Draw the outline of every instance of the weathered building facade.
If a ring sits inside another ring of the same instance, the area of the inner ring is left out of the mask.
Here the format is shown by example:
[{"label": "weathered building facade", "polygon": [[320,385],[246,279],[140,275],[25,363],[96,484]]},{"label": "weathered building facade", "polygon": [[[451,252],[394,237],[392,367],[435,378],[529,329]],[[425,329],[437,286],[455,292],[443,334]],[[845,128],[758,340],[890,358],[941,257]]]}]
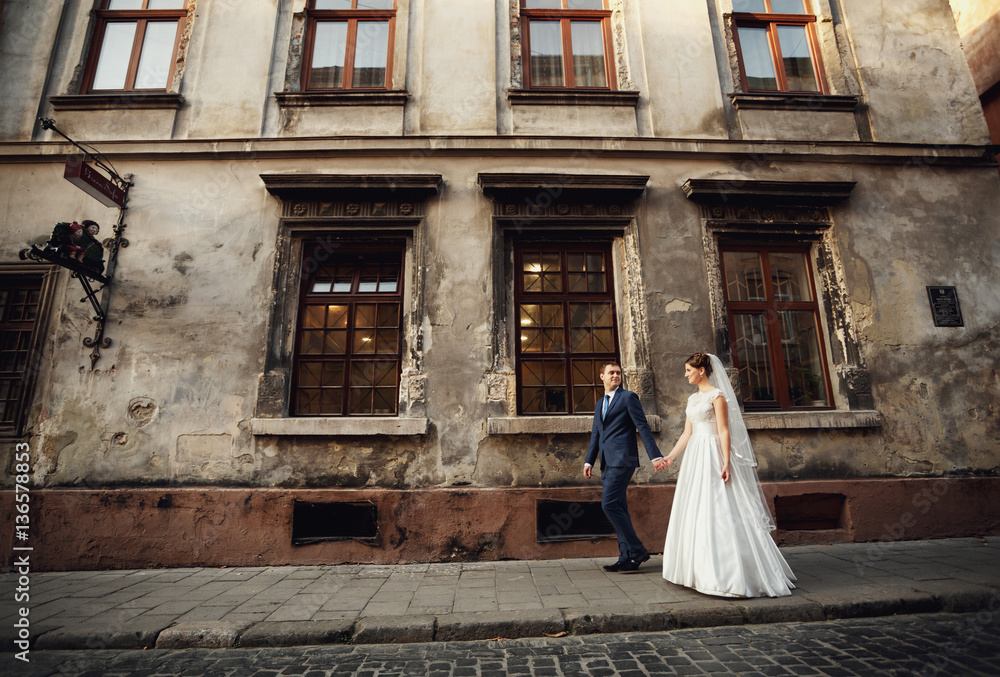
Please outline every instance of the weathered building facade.
[{"label": "weathered building facade", "polygon": [[[783,0],[64,0],[7,0],[0,44],[0,297],[3,301],[4,538],[14,532],[17,475],[30,474],[30,533],[38,568],[416,561],[613,555],[616,542],[599,514],[599,483],[581,477],[602,360],[619,359],[664,448],[680,435],[689,387],[680,375],[691,352],[712,350],[732,367],[783,542],[895,539],[996,533],[1000,424],[997,327],[1000,320],[1000,182],[982,109],[947,1]],[[67,155],[78,151],[38,117],[131,176],[122,246],[109,285],[106,323],[93,352],[94,313],[69,269],[18,255],[45,242],[55,222],[95,220],[106,238],[120,215],[62,179]],[[656,474],[646,464],[629,496],[634,519],[646,543],[663,543],[677,469]]]}]

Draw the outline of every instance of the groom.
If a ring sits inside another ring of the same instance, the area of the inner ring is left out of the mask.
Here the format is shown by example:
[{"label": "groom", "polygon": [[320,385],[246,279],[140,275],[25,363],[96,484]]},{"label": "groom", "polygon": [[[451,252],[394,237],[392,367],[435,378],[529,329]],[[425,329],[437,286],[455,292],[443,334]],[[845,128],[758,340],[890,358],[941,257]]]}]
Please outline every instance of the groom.
[{"label": "groom", "polygon": [[634,393],[621,388],[622,372],[620,365],[606,362],[601,368],[600,377],[605,387],[605,395],[596,404],[591,438],[584,467],[584,477],[588,479],[592,476],[592,468],[599,454],[601,459],[602,491],[602,508],[617,534],[620,555],[618,561],[602,568],[615,572],[636,571],[650,556],[635,532],[627,508],[626,494],[628,485],[639,463],[636,431],[642,438],[643,443],[656,471],[668,466],[654,441],[638,396]]}]

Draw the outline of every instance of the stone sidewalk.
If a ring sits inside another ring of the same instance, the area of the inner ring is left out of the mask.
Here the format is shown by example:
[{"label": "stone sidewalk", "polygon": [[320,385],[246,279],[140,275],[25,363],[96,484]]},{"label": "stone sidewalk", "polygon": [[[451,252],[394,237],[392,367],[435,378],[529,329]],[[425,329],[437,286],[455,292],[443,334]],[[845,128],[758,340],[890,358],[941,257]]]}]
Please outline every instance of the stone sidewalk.
[{"label": "stone sidewalk", "polygon": [[14,603],[17,574],[0,574],[3,651],[12,651],[18,607],[28,606],[33,650],[283,646],[341,643],[393,643],[533,637],[819,620],[934,612],[1000,611],[1000,540],[963,538],[912,542],[796,546],[781,549],[799,580],[792,596],[774,599],[727,599],[711,597],[666,582],[660,575],[661,557],[654,557],[635,573],[607,573],[600,567],[612,558],[436,564],[303,566],[240,568],[198,568],[31,573],[29,604]]}]

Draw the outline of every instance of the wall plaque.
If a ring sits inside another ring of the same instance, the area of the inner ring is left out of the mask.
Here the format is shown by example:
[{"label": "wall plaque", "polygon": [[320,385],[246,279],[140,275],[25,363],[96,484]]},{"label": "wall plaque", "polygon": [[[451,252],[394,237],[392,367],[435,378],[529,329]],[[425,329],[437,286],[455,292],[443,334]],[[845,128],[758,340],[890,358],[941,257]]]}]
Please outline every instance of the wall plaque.
[{"label": "wall plaque", "polygon": [[964,325],[959,303],[956,287],[952,286],[927,286],[927,290],[935,326],[944,327],[960,327]]}]

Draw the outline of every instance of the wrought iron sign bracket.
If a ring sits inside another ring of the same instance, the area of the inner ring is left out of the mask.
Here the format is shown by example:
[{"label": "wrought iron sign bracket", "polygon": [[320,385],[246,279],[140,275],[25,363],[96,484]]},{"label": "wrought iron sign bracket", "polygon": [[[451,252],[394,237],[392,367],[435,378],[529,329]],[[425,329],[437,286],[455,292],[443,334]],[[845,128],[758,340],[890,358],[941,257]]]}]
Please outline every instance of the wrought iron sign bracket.
[{"label": "wrought iron sign bracket", "polygon": [[[126,228],[125,218],[129,190],[132,186],[132,174],[119,175],[105,158],[93,149],[84,148],[58,129],[52,119],[40,119],[42,128],[53,130],[83,152],[83,159],[70,157],[67,161],[66,178],[106,205],[118,207],[118,215],[111,238],[105,239],[101,244],[108,254],[107,267],[84,263],[84,259],[65,255],[61,247],[53,246],[53,239],[43,249],[35,245],[20,251],[19,258],[48,262],[70,270],[73,277],[80,280],[85,296],[79,300],[82,304],[89,301],[94,312],[95,331],[93,337],[84,337],[82,341],[85,347],[93,349],[90,355],[92,371],[101,356],[100,351],[110,347],[112,340],[104,335],[108,317],[112,284],[120,250],[129,246],[129,241],[123,236]],[[88,164],[88,159],[108,174],[109,178],[92,171]]]}]

